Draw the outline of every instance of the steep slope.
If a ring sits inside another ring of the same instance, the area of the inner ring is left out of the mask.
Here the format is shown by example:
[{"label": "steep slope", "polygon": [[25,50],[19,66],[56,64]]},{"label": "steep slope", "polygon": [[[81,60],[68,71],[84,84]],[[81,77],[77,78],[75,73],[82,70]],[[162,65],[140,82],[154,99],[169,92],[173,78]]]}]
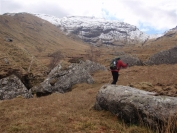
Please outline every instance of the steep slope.
[{"label": "steep slope", "polygon": [[47,66],[51,63],[52,55],[57,52],[61,53],[62,57],[66,57],[79,56],[80,54],[84,54],[86,49],[88,49],[88,46],[82,42],[77,41],[69,38],[65,35],[55,26],[50,23],[39,18],[35,16],[25,13],[20,13],[18,14],[5,14],[0,16],[0,67],[1,71],[0,74],[0,78],[4,77],[16,71],[19,75],[23,76],[29,73],[37,76],[44,76],[48,70]]},{"label": "steep slope", "polygon": [[152,39],[146,42],[142,48],[139,49],[141,49],[138,54],[145,55],[152,55],[158,52],[170,49],[174,47],[175,46],[177,46],[177,32],[176,28],[174,28],[168,31],[162,36],[155,39]]},{"label": "steep slope", "polygon": [[0,20],[1,24],[1,30],[0,34],[2,38],[7,37],[9,37],[15,40],[18,44],[18,46],[24,47],[31,52],[36,55],[38,55],[42,49],[42,53],[49,52],[53,52],[53,50],[57,50],[56,47],[61,49],[59,50],[61,50],[69,48],[71,49],[76,48],[76,49],[80,47],[86,47],[88,46],[84,46],[82,42],[77,42],[70,39],[64,35],[60,31],[59,29],[54,26],[50,23],[32,15],[25,13],[19,13],[21,14],[17,14],[11,15],[13,14],[8,14],[2,15]]},{"label": "steep slope", "polygon": [[124,47],[120,49],[121,48],[114,48],[114,51],[125,51],[123,52],[128,53],[135,56],[144,61],[145,61],[153,55],[161,51],[165,51],[174,47],[177,46],[177,32],[176,28],[172,28],[174,29],[169,30],[162,36],[157,38],[151,39],[150,39],[144,43],[144,45],[140,47],[138,46],[139,47],[134,46]]},{"label": "steep slope", "polygon": [[65,17],[60,19],[56,17],[52,16],[39,14],[35,14],[35,15],[48,21],[57,26],[66,34],[73,34],[85,41],[90,43],[97,44],[116,45],[121,46],[126,45],[139,44],[141,45],[145,43],[149,37],[149,36],[144,33],[137,28],[138,27],[123,22],[115,21],[110,21],[103,19],[92,17],[84,17],[75,16]]},{"label": "steep slope", "polygon": [[160,45],[160,42],[162,46],[163,44],[162,43],[166,42],[167,43],[168,41],[168,45],[173,44],[175,44],[173,43],[177,41],[177,26],[167,31],[161,36],[151,40],[148,40],[150,41],[145,44],[146,45],[152,45],[150,44],[155,45],[157,45],[155,44]]}]

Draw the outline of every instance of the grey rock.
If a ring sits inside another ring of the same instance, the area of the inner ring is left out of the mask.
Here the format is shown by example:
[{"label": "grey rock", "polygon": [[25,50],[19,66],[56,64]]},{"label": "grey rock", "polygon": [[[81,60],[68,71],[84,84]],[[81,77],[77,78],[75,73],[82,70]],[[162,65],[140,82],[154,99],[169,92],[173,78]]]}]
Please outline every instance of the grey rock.
[{"label": "grey rock", "polygon": [[9,64],[9,62],[7,58],[4,58],[4,62],[7,64]]},{"label": "grey rock", "polygon": [[48,15],[37,14],[33,14],[41,18],[50,22],[55,25],[59,28],[67,35],[74,35],[80,38],[84,41],[92,44],[105,45],[114,45],[118,46],[131,45],[138,45],[138,44],[142,45],[148,40],[150,36],[146,34],[141,31],[135,26],[123,22],[117,21],[111,21],[103,19],[93,17],[79,16],[70,16],[62,18],[59,18]]},{"label": "grey rock", "polygon": [[134,57],[130,55],[124,54],[125,55],[116,56],[119,57],[124,63],[128,63],[128,66],[135,66],[135,65],[139,66],[143,65],[142,61],[138,58],[136,57]]},{"label": "grey rock", "polygon": [[149,92],[130,87],[126,86],[116,85],[104,85],[99,91],[96,97],[96,100],[94,108],[97,110],[107,110],[111,112],[128,123],[135,124],[140,122],[150,126],[150,127],[155,128],[159,128],[163,125],[167,124],[167,123],[169,119],[174,117],[177,112],[177,98],[175,97],[161,96],[155,96],[156,94],[152,92]]},{"label": "grey rock", "polygon": [[135,57],[134,57],[130,55],[121,55],[120,57],[123,62],[128,63],[129,66],[136,66],[134,65],[140,66],[144,64],[142,62],[139,58]]},{"label": "grey rock", "polygon": [[98,63],[88,60],[84,61],[86,62],[81,62],[81,67],[82,67],[87,71],[90,73],[100,70],[106,70],[106,67],[101,65]]},{"label": "grey rock", "polygon": [[86,42],[92,43],[99,44],[99,43],[109,45],[115,45],[119,46],[120,43],[125,45],[141,43],[142,45],[149,37],[149,36],[140,31],[137,27],[134,26],[123,22],[113,21],[107,21],[103,19],[101,20],[97,18],[89,17],[66,17],[62,19],[61,19],[59,23],[58,22],[58,27],[67,34],[74,34]]},{"label": "grey rock", "polygon": [[9,38],[5,38],[6,41],[9,42],[13,42],[13,39]]},{"label": "grey rock", "polygon": [[62,66],[63,65],[59,64],[53,69],[51,71],[48,76],[40,85],[32,87],[32,91],[36,93],[41,93],[38,95],[49,94],[55,92],[66,93],[64,92],[70,91],[72,86],[79,83],[88,83],[90,84],[95,82],[90,74],[90,73],[99,70],[105,70],[107,69],[103,66],[94,62],[88,60],[85,62],[77,63],[73,63],[69,66],[67,70],[62,70]]},{"label": "grey rock", "polygon": [[1,79],[0,80],[0,100],[9,99],[10,99],[20,96],[24,98],[30,98],[32,97],[31,90],[28,90],[24,85],[19,78],[14,75],[11,75],[11,76]]},{"label": "grey rock", "polygon": [[167,64],[173,64],[177,63],[177,47],[175,47],[168,50],[164,51],[162,51],[160,52],[155,54],[148,59],[148,60],[144,62],[144,64],[151,65]]}]

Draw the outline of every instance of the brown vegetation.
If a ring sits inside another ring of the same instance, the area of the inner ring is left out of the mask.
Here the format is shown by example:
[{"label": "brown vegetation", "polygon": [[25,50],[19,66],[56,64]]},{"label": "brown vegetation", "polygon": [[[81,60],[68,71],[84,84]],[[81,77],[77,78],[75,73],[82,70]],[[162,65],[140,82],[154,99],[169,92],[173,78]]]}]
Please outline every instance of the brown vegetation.
[{"label": "brown vegetation", "polygon": [[[1,119],[0,120],[0,131],[3,132],[60,132],[64,132],[68,133],[73,132],[84,132],[97,133],[101,132],[106,133],[106,132],[121,133],[119,132],[125,133],[129,132],[130,133],[136,132],[141,133],[152,133],[149,128],[133,125],[129,126],[118,120],[115,116],[108,112],[104,111],[98,112],[91,109],[94,104],[96,95],[98,91],[102,85],[110,83],[111,79],[111,75],[109,71],[99,71],[101,72],[94,73],[93,76],[95,80],[95,83],[91,85],[85,84],[79,84],[72,87],[72,91],[64,94],[56,93],[49,96],[38,98],[26,99],[18,98],[10,100],[1,101],[0,106]],[[155,66],[149,67],[150,66],[138,67],[136,66],[121,70],[118,84],[124,85],[128,85],[132,83],[148,82],[155,86],[158,83],[162,83],[165,85],[173,84],[177,84],[177,76],[173,74],[177,69],[177,65],[163,65],[159,66]],[[154,90],[149,91],[156,91],[154,87]],[[170,133],[169,131],[165,133]],[[166,70],[166,72],[163,71]]]},{"label": "brown vegetation", "polygon": [[[91,47],[78,39],[76,40],[65,36],[54,26],[47,22],[38,18],[28,14],[20,14],[14,17],[6,16],[0,16],[0,76],[1,78],[7,76],[17,69],[17,71],[21,76],[28,74],[28,70],[31,63],[30,71],[33,76],[33,85],[42,81],[45,77],[48,70],[46,66],[50,64],[51,57],[47,56],[58,50],[62,53],[64,61],[65,62],[76,57],[79,59],[87,59],[90,57],[96,57],[96,61],[108,67],[111,59],[119,53],[123,52],[137,57],[144,61],[150,57],[153,54],[162,50],[166,50],[176,45],[176,40],[177,36],[176,34],[171,37],[167,36],[152,41],[141,47],[140,46],[118,47]],[[47,96],[39,98],[24,99],[19,97],[11,100],[0,101],[0,132],[6,133],[13,132],[37,133],[42,132],[49,133],[53,132],[70,133],[74,132],[81,133],[151,133],[155,132],[159,133],[159,131],[153,131],[146,127],[139,125],[127,125],[118,119],[113,115],[110,112],[104,111],[99,112],[91,109],[95,102],[96,94],[103,84],[108,84],[112,81],[112,77],[110,71],[100,71],[92,74],[95,81],[95,83],[90,85],[86,84],[78,84],[72,87],[72,91],[64,94],[57,93]],[[120,70],[119,82],[116,84],[133,86],[137,88],[156,92],[160,95],[176,96],[177,92],[177,64],[171,65],[165,65],[144,66],[135,66]],[[170,128],[174,125],[170,125],[172,121],[167,125],[165,133],[171,133]],[[5,37],[9,37],[14,40],[11,42],[6,42]],[[32,64],[31,61],[34,55],[34,60]]]}]

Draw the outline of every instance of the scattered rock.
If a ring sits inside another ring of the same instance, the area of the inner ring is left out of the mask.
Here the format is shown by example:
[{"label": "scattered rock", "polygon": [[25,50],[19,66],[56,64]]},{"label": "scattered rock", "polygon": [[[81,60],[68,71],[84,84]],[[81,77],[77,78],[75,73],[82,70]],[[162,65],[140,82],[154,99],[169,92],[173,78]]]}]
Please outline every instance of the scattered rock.
[{"label": "scattered rock", "polygon": [[106,70],[106,67],[101,65],[98,63],[88,60],[86,60],[86,61],[81,63],[81,67],[82,67],[87,71],[90,73],[92,73],[99,70]]},{"label": "scattered rock", "polygon": [[143,65],[142,61],[136,57],[134,57],[130,55],[123,55],[119,56],[121,60],[125,63],[128,63],[129,66],[135,66],[135,65],[139,66]]},{"label": "scattered rock", "polygon": [[68,68],[63,70],[62,67],[61,63],[57,65],[54,69],[52,69],[47,78],[39,85],[31,88],[33,92],[37,94],[37,96],[42,95],[50,94],[54,92],[57,92],[64,93],[71,90],[72,85],[79,83],[83,83],[83,82],[91,84],[92,83],[94,83],[94,81],[90,73],[99,70],[105,70],[107,69],[103,66],[94,62],[88,60],[85,62],[69,64],[71,65]]},{"label": "scattered rock", "polygon": [[4,62],[7,64],[9,64],[9,62],[7,58],[4,58]]},{"label": "scattered rock", "polygon": [[14,75],[11,75],[11,76],[1,79],[0,80],[0,100],[9,99],[10,99],[21,96],[24,98],[31,98],[32,96],[31,91],[26,88],[19,78]]},{"label": "scattered rock", "polygon": [[5,38],[6,41],[9,42],[13,42],[13,39],[9,38]]},{"label": "scattered rock", "polygon": [[155,54],[148,59],[148,60],[144,62],[144,64],[151,65],[167,64],[173,64],[177,63],[177,47],[175,47],[168,50],[164,51],[162,51],[160,52]]}]

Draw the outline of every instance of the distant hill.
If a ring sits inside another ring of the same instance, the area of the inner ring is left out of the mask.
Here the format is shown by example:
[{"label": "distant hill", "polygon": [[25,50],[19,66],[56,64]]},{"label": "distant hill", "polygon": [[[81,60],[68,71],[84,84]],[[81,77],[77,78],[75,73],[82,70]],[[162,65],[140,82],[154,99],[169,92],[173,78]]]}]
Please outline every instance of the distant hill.
[{"label": "distant hill", "polygon": [[139,30],[136,26],[130,25],[130,24],[118,21],[112,21],[93,17],[77,16],[73,16],[61,18],[54,17],[54,16],[39,14],[34,14],[37,16],[41,18],[50,22],[60,28],[64,33],[68,35],[73,34],[80,38],[86,42],[99,45],[101,44],[110,45],[122,46],[127,45],[141,45],[145,43],[150,37],[150,36],[146,34]]},{"label": "distant hill", "polygon": [[41,19],[33,15],[25,13],[20,13],[16,14],[8,14],[0,15],[0,53],[0,67],[1,71],[0,74],[0,78],[4,77],[16,71],[19,75],[23,76],[28,73],[32,73],[33,75],[40,76],[44,75],[48,71],[48,67],[47,67],[52,59],[53,54],[59,51],[63,57],[67,57],[78,56],[85,53],[85,51],[89,46],[80,41],[74,40],[69,38],[65,35],[55,26],[47,21]]},{"label": "distant hill", "polygon": [[[88,59],[93,59],[95,55],[99,56],[98,61],[106,65],[108,64],[110,59],[114,56],[116,56],[120,53],[128,53],[136,56],[143,60],[148,59],[151,55],[156,53],[162,50],[166,50],[176,45],[177,39],[177,35],[176,30],[171,30],[165,34],[165,35],[155,39],[151,39],[150,41],[146,41],[142,47],[139,47],[137,42],[133,45],[125,45],[127,47],[122,47],[123,45],[119,45],[115,44],[115,46],[122,46],[120,47],[111,47],[108,45],[105,47],[93,47],[87,43],[83,42],[80,38],[73,35],[66,36],[61,29],[56,26],[45,20],[30,14],[26,13],[19,13],[17,14],[8,14],[0,15],[0,63],[0,78],[5,77],[13,73],[15,73],[25,80],[29,80],[25,78],[35,78],[35,82],[42,80],[41,77],[44,78],[47,73],[49,72],[51,63],[58,63],[62,58],[66,60],[73,57],[84,57]],[[62,56],[59,60],[52,60],[58,56]],[[96,53],[93,53],[95,49]],[[127,25],[128,27],[131,25]],[[96,30],[94,33],[96,34]],[[69,26],[72,27],[72,25]]]},{"label": "distant hill", "polygon": [[170,29],[164,33],[164,35],[150,40],[145,43],[145,45],[158,46],[159,51],[160,50],[164,50],[169,49],[172,47],[177,45],[177,27]]}]

